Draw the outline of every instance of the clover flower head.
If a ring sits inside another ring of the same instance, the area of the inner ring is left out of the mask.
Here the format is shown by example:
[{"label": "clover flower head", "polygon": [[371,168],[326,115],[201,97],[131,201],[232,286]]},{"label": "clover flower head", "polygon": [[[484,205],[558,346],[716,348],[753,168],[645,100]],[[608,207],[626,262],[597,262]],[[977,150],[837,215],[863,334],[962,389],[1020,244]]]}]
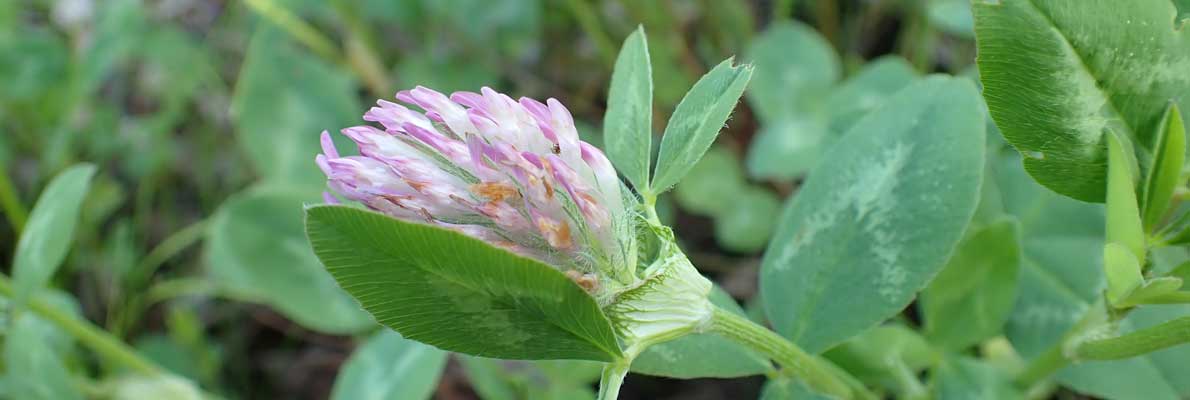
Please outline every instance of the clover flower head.
[{"label": "clover flower head", "polygon": [[[590,292],[611,274],[633,268],[625,233],[634,231],[630,197],[626,199],[615,169],[600,149],[580,140],[570,112],[554,98],[543,103],[523,96],[518,101],[484,86],[480,92],[455,92],[449,96],[421,86],[396,94],[399,103],[381,100],[363,116],[363,120],[379,124],[348,127],[340,132],[358,145],[359,156],[340,156],[328,132],[322,132],[322,152],[315,160],[327,177],[329,186],[336,194],[398,219],[430,224],[450,229],[557,267]],[[338,202],[334,195],[325,193],[327,202]]]}]

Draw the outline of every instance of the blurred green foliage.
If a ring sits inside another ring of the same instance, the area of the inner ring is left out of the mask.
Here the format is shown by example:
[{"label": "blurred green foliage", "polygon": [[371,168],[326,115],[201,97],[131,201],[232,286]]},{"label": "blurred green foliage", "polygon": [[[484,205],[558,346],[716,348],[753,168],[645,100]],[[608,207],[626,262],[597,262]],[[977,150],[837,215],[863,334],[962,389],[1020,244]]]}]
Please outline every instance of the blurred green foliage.
[{"label": "blurred green foliage", "polygon": [[[318,202],[324,178],[313,163],[320,132],[357,124],[368,103],[421,84],[446,92],[489,86],[511,94],[562,100],[574,113],[585,139],[597,144],[617,45],[640,25],[647,31],[655,88],[653,130],[657,136],[684,93],[719,60],[732,56],[755,67],[753,82],[717,142],[659,206],[699,267],[728,290],[717,295],[725,305],[734,297],[757,310],[754,278],[760,256],[778,225],[780,210],[836,139],[898,90],[930,72],[965,72],[973,63],[972,20],[966,1],[472,0],[0,0],[0,239],[0,257],[13,260],[23,218],[54,176],[80,161],[96,165],[66,261],[37,297],[75,319],[90,321],[168,370],[211,393],[231,398],[360,398],[359,391],[377,391],[376,398],[411,398],[437,392],[441,398],[530,399],[592,399],[598,366],[581,362],[526,362],[454,357],[379,329],[319,266],[302,233],[302,206]],[[1086,259],[1101,236],[1101,209],[1083,204],[1050,207],[1065,200],[1040,191],[1013,161],[988,160],[999,191],[1003,213],[1020,218],[1021,262],[1016,309],[1004,328],[951,339],[941,349],[924,342],[953,326],[918,337],[908,313],[825,354],[875,387],[901,394],[924,390],[905,380],[927,371],[927,385],[942,398],[977,393],[1016,394],[1007,381],[1012,363],[971,356],[1005,334],[1023,356],[1032,356],[1064,330],[1072,310],[1083,308],[1095,293],[1065,293],[1063,281],[1089,291],[1097,280]],[[0,397],[25,399],[124,396],[156,398],[194,395],[190,382],[129,376],[127,368],[105,362],[36,314],[5,312],[0,325],[5,349]],[[1069,369],[1060,379],[1075,389],[1110,397],[1188,395],[1184,382],[1166,378],[1184,364],[1183,352],[1153,354],[1118,379],[1135,382],[1105,389],[1098,381],[1120,370],[1111,364]],[[767,372],[753,357],[739,354],[732,362],[686,373],[735,376]],[[798,383],[777,377],[763,388],[766,398],[793,398],[807,393]],[[1134,315],[1126,323],[1148,327],[1166,316],[1159,310]],[[949,302],[922,308],[927,317],[964,306]],[[384,369],[400,362],[416,363],[416,369]],[[696,339],[678,346],[713,346]],[[945,287],[932,294],[946,300]],[[1177,1],[1184,16],[1189,3]]]}]

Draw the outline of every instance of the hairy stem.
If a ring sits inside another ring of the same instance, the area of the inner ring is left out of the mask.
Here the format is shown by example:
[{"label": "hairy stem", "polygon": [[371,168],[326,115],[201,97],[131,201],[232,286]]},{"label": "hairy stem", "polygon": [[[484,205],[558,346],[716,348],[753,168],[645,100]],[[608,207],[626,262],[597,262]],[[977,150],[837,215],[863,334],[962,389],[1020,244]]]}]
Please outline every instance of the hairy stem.
[{"label": "hairy stem", "polygon": [[773,359],[792,375],[800,379],[813,390],[839,398],[875,398],[871,394],[860,388],[855,392],[842,380],[831,373],[817,359],[774,332],[747,319],[716,307],[710,324],[709,331],[747,346]]},{"label": "hairy stem", "polygon": [[1040,384],[1044,384],[1048,378],[1071,363],[1062,350],[1069,341],[1083,334],[1092,328],[1102,325],[1108,319],[1105,301],[1101,300],[1089,308],[1080,320],[1058,341],[1038,356],[1031,360],[1026,367],[1015,379],[1017,386],[1026,390],[1031,390]]},{"label": "hairy stem", "polygon": [[1031,390],[1039,384],[1043,384],[1048,377],[1070,364],[1070,360],[1066,359],[1062,354],[1061,345],[1059,344],[1048,349],[1043,353],[1030,361],[1026,368],[1017,376],[1016,381],[1018,386],[1024,389]]},{"label": "hairy stem", "polygon": [[613,400],[617,399],[620,388],[629,369],[631,361],[621,360],[614,362],[605,364],[601,374],[599,390],[597,400]]},{"label": "hairy stem", "polygon": [[1078,345],[1073,352],[1075,358],[1089,360],[1111,360],[1127,358],[1145,354],[1181,344],[1190,343],[1190,317],[1183,317],[1114,338],[1087,341]]}]

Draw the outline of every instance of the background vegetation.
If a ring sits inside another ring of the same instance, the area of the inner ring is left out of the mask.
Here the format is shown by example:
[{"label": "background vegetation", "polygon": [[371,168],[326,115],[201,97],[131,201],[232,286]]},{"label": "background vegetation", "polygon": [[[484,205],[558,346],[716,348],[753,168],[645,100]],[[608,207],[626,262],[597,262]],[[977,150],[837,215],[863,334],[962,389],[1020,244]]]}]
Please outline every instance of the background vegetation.
[{"label": "background vegetation", "polygon": [[[230,398],[353,399],[380,392],[399,398],[579,398],[590,395],[599,367],[577,362],[507,362],[450,356],[383,333],[336,285],[307,247],[301,226],[302,205],[320,201],[325,179],[314,164],[319,132],[354,125],[371,101],[419,84],[447,92],[489,86],[515,96],[556,97],[573,111],[587,140],[597,144],[611,68],[621,40],[640,24],[650,37],[659,125],[694,81],[718,61],[733,55],[758,67],[749,89],[717,144],[671,196],[662,199],[664,218],[675,227],[694,263],[756,318],[763,318],[755,300],[758,263],[782,205],[833,140],[897,89],[932,71],[975,77],[972,17],[966,0],[820,0],[816,1],[626,0],[0,0],[0,253],[0,260],[11,260],[32,206],[54,176],[81,161],[96,166],[76,228],[56,237],[72,247],[52,281],[51,305],[102,327],[149,358],[206,389]],[[1004,194],[994,191],[976,242],[992,244],[961,249],[959,254],[1008,254],[1009,274],[990,266],[986,283],[943,273],[934,295],[977,290],[1000,309],[974,336],[924,324],[931,345],[904,328],[923,324],[920,314],[947,313],[946,305],[909,308],[897,322],[854,340],[831,359],[870,372],[860,378],[884,383],[932,367],[975,381],[987,363],[959,357],[938,362],[929,346],[988,356],[1011,352],[1000,333],[1012,307],[1025,307],[1015,327],[1039,338],[1064,328],[1029,325],[1027,319],[1058,311],[1028,302],[1029,286],[1053,283],[1043,268],[1026,270],[1018,282],[1019,250],[995,244],[1064,239],[1071,253],[1102,240],[1102,210],[1048,193],[1031,182],[991,125],[989,168]],[[92,395],[112,395],[134,384],[119,379],[121,367],[100,358],[51,325],[38,326],[45,344],[18,341],[14,321],[0,320],[7,346],[0,397],[23,398],[30,386],[64,385]],[[763,378],[673,380],[632,375],[622,398],[749,398],[759,393]],[[32,384],[13,367],[19,356],[60,362],[67,374]],[[1090,370],[1070,384],[1101,395],[1150,393],[1154,381],[1123,379],[1111,393],[1091,390],[1101,374]],[[1145,376],[1186,396],[1186,386],[1168,374],[1182,364],[1153,357]],[[890,369],[864,345],[912,353]],[[993,217],[1023,214],[1019,241]],[[1075,293],[1053,307],[1083,307],[1095,293]],[[403,360],[406,370],[368,368]]]}]

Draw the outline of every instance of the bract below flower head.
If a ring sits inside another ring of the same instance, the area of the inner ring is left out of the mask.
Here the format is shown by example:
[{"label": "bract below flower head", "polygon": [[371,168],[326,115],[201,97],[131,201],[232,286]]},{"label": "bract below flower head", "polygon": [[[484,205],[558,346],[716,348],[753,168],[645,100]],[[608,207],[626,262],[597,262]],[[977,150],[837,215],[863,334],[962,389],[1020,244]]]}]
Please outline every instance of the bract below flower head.
[{"label": "bract below flower head", "polygon": [[[323,152],[315,159],[328,178],[330,188],[341,196],[398,219],[432,224],[459,232],[559,268],[593,294],[599,291],[601,285],[622,275],[630,278],[636,266],[630,243],[635,218],[631,215],[614,167],[599,149],[579,139],[571,114],[561,103],[551,98],[544,103],[526,97],[516,100],[485,87],[479,93],[457,92],[449,96],[421,86],[395,95],[399,103],[381,100],[362,117],[381,126],[354,126],[340,131],[358,145],[359,156],[340,156],[327,132],[322,135]],[[328,202],[336,199],[327,193]]]}]

